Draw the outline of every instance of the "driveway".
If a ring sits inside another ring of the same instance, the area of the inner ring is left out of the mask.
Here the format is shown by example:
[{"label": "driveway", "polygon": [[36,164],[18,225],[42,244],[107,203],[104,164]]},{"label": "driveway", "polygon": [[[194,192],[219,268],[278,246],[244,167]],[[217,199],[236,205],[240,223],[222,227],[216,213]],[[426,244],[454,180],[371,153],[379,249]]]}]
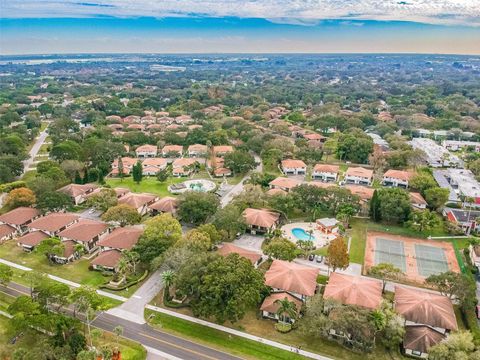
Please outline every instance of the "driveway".
[{"label": "driveway", "polygon": [[258,252],[262,253],[261,246],[264,240],[263,236],[247,234],[243,234],[237,239],[233,241],[233,244],[243,248]]},{"label": "driveway", "polygon": [[87,209],[82,212],[79,214],[80,218],[81,218],[100,221],[101,220],[100,216],[101,217],[102,212],[98,210],[96,210],[92,208],[93,209]]}]

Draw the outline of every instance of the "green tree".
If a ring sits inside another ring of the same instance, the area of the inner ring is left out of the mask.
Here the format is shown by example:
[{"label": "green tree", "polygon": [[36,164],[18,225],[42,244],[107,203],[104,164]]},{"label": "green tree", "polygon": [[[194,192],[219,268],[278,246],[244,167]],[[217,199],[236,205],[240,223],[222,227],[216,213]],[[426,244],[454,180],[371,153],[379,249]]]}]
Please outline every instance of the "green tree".
[{"label": "green tree", "polygon": [[425,199],[430,207],[434,210],[439,210],[448,200],[450,191],[448,189],[437,187],[433,187],[424,191],[425,195]]},{"label": "green tree", "polygon": [[177,246],[184,246],[191,249],[195,251],[203,252],[212,249],[212,243],[210,237],[207,233],[199,231],[196,229],[192,229],[185,234],[182,239],[177,242]]},{"label": "green tree", "polygon": [[54,262],[55,256],[63,256],[65,248],[64,245],[60,239],[55,237],[51,237],[41,241],[41,243],[35,247],[34,251],[40,254],[44,254],[51,263]]},{"label": "green tree", "polygon": [[162,272],[161,276],[164,286],[164,302],[169,300],[170,294],[170,287],[173,285],[175,277],[175,272],[172,270],[167,270],[163,272]]},{"label": "green tree", "polygon": [[397,281],[403,277],[404,273],[400,269],[389,263],[380,263],[368,269],[368,272],[371,276],[382,280],[382,292],[384,292],[387,280]]},{"label": "green tree", "polygon": [[102,189],[97,193],[87,198],[86,205],[89,207],[91,207],[101,211],[105,211],[112,207],[117,205],[118,201],[116,193],[113,189],[106,188]]},{"label": "green tree", "polygon": [[339,136],[336,151],[337,157],[342,160],[350,161],[356,163],[361,163],[359,164],[367,163],[368,157],[373,151],[373,140],[367,135],[362,131],[358,129],[353,130],[345,133],[343,133]]},{"label": "green tree", "polygon": [[238,207],[232,204],[229,204],[223,208],[219,208],[215,214],[214,214],[212,222],[218,230],[223,231],[227,235],[227,239],[231,241],[235,238],[238,233],[243,233],[246,229],[246,225],[242,213]]},{"label": "green tree", "polygon": [[451,334],[441,342],[431,347],[428,352],[429,354],[429,359],[434,360],[446,360],[457,359],[461,360],[478,359],[478,350],[474,353],[476,347],[474,343],[472,334],[467,331],[459,331]]},{"label": "green tree", "polygon": [[237,150],[232,152],[225,155],[224,162],[225,167],[231,169],[235,175],[239,174],[243,174],[255,168],[255,160],[253,156],[249,153],[245,151]]},{"label": "green tree", "polygon": [[436,213],[428,210],[421,211],[414,211],[411,213],[410,220],[405,224],[409,227],[415,230],[420,232],[432,230],[434,228],[439,225],[441,221]]},{"label": "green tree", "polygon": [[369,214],[373,221],[378,222],[381,220],[380,202],[378,192],[378,190],[375,190],[373,194],[372,198],[370,201],[370,210]]},{"label": "green tree", "polygon": [[429,172],[425,171],[421,171],[414,176],[409,180],[409,184],[410,188],[419,191],[425,198],[427,189],[438,187],[437,183],[433,177]]},{"label": "green tree", "polygon": [[378,197],[380,214],[380,218],[385,221],[392,223],[400,222],[401,223],[407,220],[410,214],[411,210],[410,198],[408,192],[402,189],[398,188],[385,188],[376,190],[378,193]]},{"label": "green tree", "polygon": [[37,198],[37,208],[46,211],[58,211],[66,208],[72,204],[71,198],[66,194],[61,192],[55,191],[47,191],[41,193]]},{"label": "green tree", "polygon": [[288,261],[291,261],[295,259],[297,255],[297,249],[296,245],[287,239],[279,237],[272,239],[264,248],[264,253],[271,258]]},{"label": "green tree", "polygon": [[59,161],[70,160],[79,160],[82,156],[82,150],[81,146],[77,143],[71,140],[67,140],[58,144],[54,146],[50,152],[50,156],[54,159]]},{"label": "green tree", "polygon": [[136,252],[138,252],[142,261],[143,262],[148,264],[155,258],[161,255],[170,247],[182,238],[182,231],[180,223],[168,213],[165,213],[146,220],[144,232],[134,248]]},{"label": "green tree", "polygon": [[475,289],[475,282],[469,277],[467,275],[450,271],[448,271],[443,273],[429,276],[425,281],[425,283],[433,287],[442,294],[452,299],[457,298],[463,307],[476,302]]},{"label": "green tree", "polygon": [[13,276],[13,271],[11,267],[7,265],[3,264],[0,264],[0,285],[6,286],[11,280]]},{"label": "green tree", "polygon": [[215,194],[190,191],[188,191],[180,197],[178,211],[177,213],[182,220],[189,223],[196,224],[203,223],[215,213],[219,204],[219,200]]},{"label": "green tree", "polygon": [[140,215],[135,208],[126,204],[120,204],[109,208],[102,216],[102,220],[109,222],[118,222],[121,227],[123,227],[127,225],[131,225],[140,223],[141,219]]},{"label": "green tree", "polygon": [[164,170],[159,170],[156,175],[158,181],[163,183],[164,182],[168,179],[169,175],[169,171],[166,169],[162,169]]},{"label": "green tree", "polygon": [[138,162],[132,167],[132,172],[133,180],[138,184],[142,181],[143,175],[143,167],[141,162],[140,161],[136,161]]},{"label": "green tree", "polygon": [[298,310],[295,303],[291,301],[290,302],[286,296],[284,299],[277,299],[274,303],[279,306],[276,312],[276,313],[279,318],[279,321],[284,322],[286,322],[287,318],[295,320],[296,319],[298,314]]},{"label": "green tree", "polygon": [[337,268],[342,270],[347,268],[349,264],[349,256],[347,246],[344,239],[342,237],[338,237],[333,240],[329,243],[327,250],[327,258],[329,267],[335,272]]}]

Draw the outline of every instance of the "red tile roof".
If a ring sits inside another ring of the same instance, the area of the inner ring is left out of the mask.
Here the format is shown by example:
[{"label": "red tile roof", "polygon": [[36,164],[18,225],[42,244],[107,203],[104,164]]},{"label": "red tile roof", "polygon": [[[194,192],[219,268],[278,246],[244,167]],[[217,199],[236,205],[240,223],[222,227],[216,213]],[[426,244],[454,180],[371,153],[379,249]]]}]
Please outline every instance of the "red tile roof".
[{"label": "red tile roof", "polygon": [[1,224],[0,227],[0,239],[2,239],[4,237],[9,236],[15,233],[16,231],[17,230],[13,227],[9,225],[5,224]]},{"label": "red tile roof", "polygon": [[358,276],[354,276],[332,272],[324,292],[324,299],[333,299],[342,303],[342,304],[355,305],[371,309],[375,309],[379,307],[382,301],[382,285],[380,281],[368,279]]},{"label": "red tile roof", "polygon": [[94,259],[91,261],[91,265],[103,266],[104,267],[115,268],[117,265],[120,259],[122,254],[120,251],[116,250],[109,250],[101,253]]},{"label": "red tile roof", "polygon": [[314,172],[318,172],[339,173],[340,168],[339,167],[338,165],[324,164],[316,164],[314,167]]},{"label": "red tile roof", "polygon": [[153,145],[146,144],[138,147],[137,148],[135,151],[136,153],[143,152],[147,152],[152,153],[152,152],[156,153],[158,149],[157,150],[157,146]]},{"label": "red tile roof", "polygon": [[427,203],[426,201],[420,193],[416,192],[412,192],[408,195],[410,195],[410,202],[413,204],[418,204],[427,205]]},{"label": "red tile roof", "polygon": [[373,196],[375,189],[370,188],[358,185],[345,185],[345,188],[351,191],[352,194],[357,195],[363,200],[366,201],[370,200]]},{"label": "red tile roof", "polygon": [[115,229],[109,234],[104,238],[97,243],[98,246],[107,247],[118,249],[124,249],[131,250],[138,241],[144,230],[134,227],[121,227]]},{"label": "red tile roof", "polygon": [[315,292],[317,284],[316,280],[319,270],[315,268],[300,265],[290,262],[278,260],[274,260],[269,270],[265,274],[265,284],[271,287],[308,296],[313,296]]},{"label": "red tile roof", "polygon": [[133,207],[133,208],[137,209],[155,200],[156,199],[156,195],[144,193],[139,194],[137,193],[129,193],[124,196],[118,200],[119,205],[120,204],[126,204]]},{"label": "red tile roof", "polygon": [[268,313],[277,313],[280,305],[277,302],[277,300],[284,300],[286,297],[288,301],[293,302],[296,306],[296,310],[298,314],[302,306],[302,301],[291,295],[285,292],[272,293],[272,294],[265,298],[259,310],[270,312]]},{"label": "red tile roof", "polygon": [[272,186],[276,186],[284,188],[291,189],[301,184],[303,182],[300,180],[292,178],[278,177],[277,178],[270,182],[269,185]]},{"label": "red tile roof", "polygon": [[414,325],[412,326],[406,326],[405,329],[406,330],[403,343],[403,347],[407,349],[419,351],[423,353],[427,353],[429,348],[439,343],[445,339],[445,335],[435,330],[428,326],[418,325]]},{"label": "red tile roof", "polygon": [[106,223],[100,222],[94,220],[86,219],[80,219],[79,221],[66,229],[60,232],[57,236],[77,241],[85,242],[89,242],[95,237],[103,233],[108,229],[108,225]]},{"label": "red tile roof", "polygon": [[41,231],[36,231],[28,233],[27,234],[17,239],[17,243],[29,246],[35,246],[45,239],[49,238],[49,236],[43,232]]},{"label": "red tile roof", "polygon": [[168,197],[168,196],[163,198],[148,206],[151,209],[163,212],[167,212],[172,213],[176,211],[178,204],[178,199],[177,199],[173,197]]},{"label": "red tile roof", "polygon": [[36,217],[40,216],[40,211],[36,209],[28,207],[19,207],[6,213],[0,216],[0,222],[19,226],[22,225]]},{"label": "red tile roof", "polygon": [[246,223],[246,224],[268,228],[272,227],[278,220],[281,215],[271,210],[265,209],[260,209],[246,208],[242,214]]},{"label": "red tile roof", "polygon": [[414,173],[413,172],[405,171],[391,169],[387,171],[386,171],[383,176],[386,177],[398,179],[405,181],[409,181],[414,175]]},{"label": "red tile roof", "polygon": [[251,261],[252,264],[255,264],[262,257],[261,254],[239,247],[230,243],[225,243],[220,249],[219,247],[218,253],[223,256],[226,256],[233,253],[236,253],[243,257],[244,257]]},{"label": "red tile roof", "polygon": [[286,160],[282,160],[281,163],[282,168],[306,168],[306,164],[301,160],[289,159],[284,159]]},{"label": "red tile roof", "polygon": [[46,231],[49,232],[55,232],[59,230],[63,227],[79,219],[79,216],[71,213],[51,213],[35,220],[31,223],[27,225],[28,228]]},{"label": "red tile roof", "polygon": [[358,177],[369,178],[373,177],[373,170],[368,169],[361,167],[351,167],[349,168],[348,168],[345,174],[347,176],[354,176]]}]

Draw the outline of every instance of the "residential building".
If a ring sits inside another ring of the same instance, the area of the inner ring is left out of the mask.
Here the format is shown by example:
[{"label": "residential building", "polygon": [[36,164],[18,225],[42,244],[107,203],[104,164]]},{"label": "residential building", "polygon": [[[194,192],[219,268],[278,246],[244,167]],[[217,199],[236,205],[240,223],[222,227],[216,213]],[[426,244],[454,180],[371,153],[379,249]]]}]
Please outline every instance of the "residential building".
[{"label": "residential building", "polygon": [[275,292],[265,298],[260,307],[260,309],[264,318],[268,318],[274,320],[281,321],[287,323],[294,323],[295,319],[290,317],[291,315],[287,313],[279,314],[278,311],[280,307],[279,301],[286,299],[290,302],[294,303],[296,311],[298,317],[303,304],[302,300],[301,300],[287,292]]},{"label": "residential building", "polygon": [[165,145],[162,149],[162,156],[165,157],[180,157],[183,151],[183,146],[179,145]]},{"label": "residential building", "polygon": [[135,151],[138,158],[151,158],[156,157],[158,150],[157,145],[152,145],[146,144],[138,147]]},{"label": "residential building", "polygon": [[21,235],[27,230],[26,226],[36,219],[41,216],[40,211],[36,209],[28,207],[19,207],[0,216],[0,224],[5,224],[15,228],[16,232]]},{"label": "residential building", "polygon": [[334,218],[320,218],[322,219],[317,219],[316,222],[318,230],[325,234],[330,234],[339,232],[338,231],[338,227],[339,221]]},{"label": "residential building", "polygon": [[409,194],[412,207],[418,210],[424,210],[426,209],[428,204],[421,194],[417,192],[410,192]]},{"label": "residential building", "polygon": [[448,150],[451,151],[459,151],[459,150],[467,148],[467,149],[471,148],[472,150],[476,152],[480,152],[480,142],[469,141],[453,140],[446,140],[442,141],[442,146]]},{"label": "residential building", "polygon": [[62,231],[58,233],[58,237],[63,241],[69,240],[73,241],[77,244],[80,244],[84,246],[86,252],[90,253],[97,249],[97,242],[107,235],[109,228],[107,224],[105,223],[89,219],[80,219],[79,221]]},{"label": "residential building", "polygon": [[198,163],[196,159],[192,158],[178,158],[180,159],[175,159],[172,165],[172,175],[176,177],[187,176],[191,175],[194,171],[194,166],[197,162]]},{"label": "residential building", "polygon": [[194,144],[189,146],[187,151],[189,157],[205,157],[208,151],[208,147],[206,145],[198,144]]},{"label": "residential building", "polygon": [[414,176],[414,173],[407,171],[398,170],[390,169],[385,172],[383,176],[382,184],[385,186],[392,187],[408,188],[410,179]]},{"label": "residential building", "polygon": [[122,227],[116,228],[108,234],[98,241],[97,245],[101,251],[105,251],[115,249],[122,251],[127,250],[131,250],[138,241],[140,237],[143,233],[143,229],[139,227],[134,227],[131,226],[127,227]]},{"label": "residential building", "polygon": [[289,192],[294,188],[302,184],[302,181],[300,180],[289,178],[282,177],[278,177],[269,183],[270,190],[271,189],[277,189],[282,190],[286,192]]},{"label": "residential building", "polygon": [[76,206],[82,203],[86,200],[86,196],[96,190],[99,186],[95,184],[70,184],[56,190],[70,196],[70,197]]},{"label": "residential building", "polygon": [[[133,166],[137,163],[138,159],[129,157],[123,157],[121,158],[122,162],[123,170],[124,175],[128,175],[131,173]],[[119,160],[115,159],[112,164],[112,168],[111,175],[115,176],[119,175]]]},{"label": "residential building", "polygon": [[29,252],[31,251],[44,240],[50,237],[49,236],[49,235],[41,231],[34,231],[26,234],[16,239],[16,241],[18,246],[22,246],[23,250]]},{"label": "residential building", "polygon": [[275,229],[279,222],[280,214],[270,210],[266,209],[258,209],[248,208],[243,211],[242,215],[249,229],[252,234],[260,233],[264,233]]},{"label": "residential building", "polygon": [[386,151],[389,149],[389,145],[387,141],[383,139],[380,135],[373,133],[368,132],[366,133],[373,141],[374,145],[380,148],[381,150]]},{"label": "residential building", "polygon": [[339,170],[340,170],[338,165],[322,164],[316,164],[314,167],[312,174],[312,179],[315,180],[320,180],[326,182],[336,182],[338,178]]},{"label": "residential building", "polygon": [[476,210],[459,209],[449,208],[443,208],[443,215],[446,216],[449,221],[453,223],[458,225],[467,235],[474,231],[480,231],[480,224],[477,219],[480,219],[480,211]]},{"label": "residential building", "polygon": [[0,243],[9,240],[13,238],[17,232],[15,228],[9,225],[5,224],[0,224]]},{"label": "residential building", "polygon": [[63,250],[63,254],[61,255],[53,255],[51,259],[53,261],[59,264],[65,264],[73,261],[81,256],[75,249],[75,246],[78,244],[72,240],[65,240],[67,241],[62,241],[62,244],[64,248]]},{"label": "residential building", "polygon": [[149,212],[149,205],[153,204],[157,199],[158,199],[156,195],[145,193],[129,193],[119,199],[118,204],[125,204],[130,206],[136,209],[138,213],[142,216]]},{"label": "residential building", "polygon": [[171,213],[172,215],[176,213],[178,206],[178,199],[173,197],[167,196],[149,205],[148,206],[148,207],[154,216],[155,215],[161,213]]},{"label": "residential building", "polygon": [[227,145],[222,145],[218,146],[213,146],[213,151],[214,155],[218,157],[222,157],[226,155],[228,153],[230,153],[234,151],[233,146]]},{"label": "residential building", "polygon": [[152,157],[144,160],[142,164],[142,172],[144,176],[152,176],[156,175],[159,171],[166,169],[166,168],[168,164],[167,159],[163,158]]},{"label": "residential building", "polygon": [[348,184],[362,185],[371,186],[373,179],[373,170],[360,167],[351,167],[346,170],[344,182]]},{"label": "residential building", "polygon": [[265,274],[265,284],[271,287],[274,293],[277,292],[286,292],[298,299],[305,302],[307,298],[313,296],[315,293],[317,288],[317,284],[316,280],[319,272],[318,268],[300,265],[295,263],[279,260],[274,260],[269,269]]},{"label": "residential building", "polygon": [[281,168],[283,173],[288,176],[289,175],[306,175],[307,167],[307,165],[301,160],[290,159],[286,159],[281,161]]},{"label": "residential building", "polygon": [[440,342],[447,336],[450,331],[457,330],[457,323],[453,307],[451,301],[448,297],[427,291],[399,286],[395,286],[395,297],[394,302],[396,312],[405,318],[405,328],[406,332],[404,337],[403,346],[405,354],[422,358],[428,357],[428,349]]},{"label": "residential building", "polygon": [[91,267],[95,270],[108,271],[116,272],[118,269],[118,265],[122,256],[122,252],[116,249],[108,250],[103,251],[90,262]]},{"label": "residential building", "polygon": [[345,185],[344,187],[349,190],[352,194],[358,196],[360,199],[360,206],[361,204],[360,214],[366,216],[369,214],[370,207],[369,202],[373,196],[375,189],[363,186],[357,185]]},{"label": "residential building", "polygon": [[480,203],[480,183],[476,179],[472,172],[466,169],[451,169],[444,170],[443,174],[447,180],[449,185],[455,192],[458,197],[458,200],[469,204],[474,206]]},{"label": "residential building", "polygon": [[262,254],[249,250],[243,248],[230,243],[224,243],[218,250],[218,254],[223,256],[227,256],[233,253],[237,254],[249,260],[256,269],[262,261]]},{"label": "residential building", "polygon": [[427,138],[413,138],[410,143],[414,149],[418,149],[423,151],[426,156],[425,161],[432,167],[457,167],[461,165],[460,159],[456,156],[452,154],[445,148],[439,145],[431,139]]},{"label": "residential building", "polygon": [[41,231],[51,236],[56,236],[60,232],[64,230],[75,223],[79,221],[79,216],[75,214],[69,213],[51,213],[47,215],[39,218],[38,218],[26,226],[30,232],[37,231]]}]

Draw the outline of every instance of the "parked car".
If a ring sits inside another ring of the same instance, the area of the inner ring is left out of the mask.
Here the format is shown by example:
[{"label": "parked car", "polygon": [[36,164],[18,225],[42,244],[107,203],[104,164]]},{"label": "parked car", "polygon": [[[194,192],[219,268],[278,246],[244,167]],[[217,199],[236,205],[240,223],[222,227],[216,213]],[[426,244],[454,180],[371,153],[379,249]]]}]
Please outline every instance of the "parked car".
[{"label": "parked car", "polygon": [[316,258],[316,262],[318,263],[322,263],[322,262],[324,258],[322,255],[317,255]]},{"label": "parked car", "polygon": [[314,261],[315,257],[315,255],[313,254],[309,254],[308,259],[310,261]]}]

